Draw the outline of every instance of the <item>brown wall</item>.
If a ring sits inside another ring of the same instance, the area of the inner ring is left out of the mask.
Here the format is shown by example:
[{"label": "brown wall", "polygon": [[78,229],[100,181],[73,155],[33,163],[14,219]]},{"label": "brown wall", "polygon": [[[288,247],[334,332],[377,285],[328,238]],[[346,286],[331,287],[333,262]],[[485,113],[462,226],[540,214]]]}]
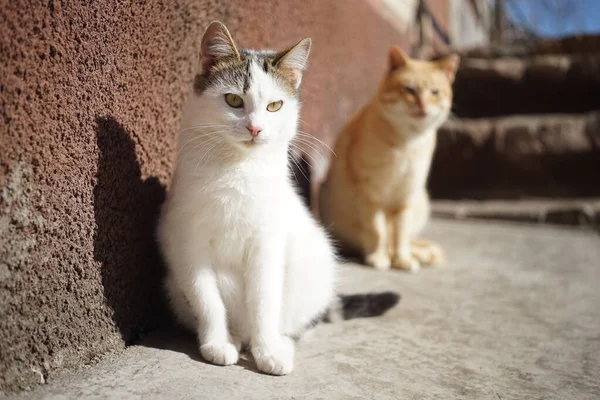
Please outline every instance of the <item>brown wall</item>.
[{"label": "brown wall", "polygon": [[193,75],[194,61],[201,32],[212,19],[223,19],[241,45],[279,47],[288,45],[305,36],[313,37],[314,47],[304,86],[303,129],[330,141],[345,119],[370,97],[384,69],[388,44],[401,41],[399,34],[372,9],[372,3],[361,0],[245,1],[181,0],[120,5],[101,0],[84,7],[75,2],[1,2],[0,11],[0,98],[2,117],[0,139],[0,391],[30,387],[40,381],[38,371],[50,379],[56,369],[89,361],[106,350],[118,348],[166,320],[160,288],[161,264],[153,240],[154,220],[168,183],[180,110]]}]

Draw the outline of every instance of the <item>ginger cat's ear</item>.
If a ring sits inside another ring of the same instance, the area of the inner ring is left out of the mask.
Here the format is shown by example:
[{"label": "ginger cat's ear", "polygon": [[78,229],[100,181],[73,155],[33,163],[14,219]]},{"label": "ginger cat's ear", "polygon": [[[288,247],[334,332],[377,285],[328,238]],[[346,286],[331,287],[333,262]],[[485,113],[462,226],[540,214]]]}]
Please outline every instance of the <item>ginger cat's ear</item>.
[{"label": "ginger cat's ear", "polygon": [[394,70],[401,67],[405,66],[408,62],[409,58],[403,50],[396,45],[392,45],[389,51],[389,60],[390,70]]},{"label": "ginger cat's ear", "polygon": [[202,37],[200,54],[201,58],[202,67],[205,68],[215,63],[217,59],[234,56],[238,58],[241,57],[228,30],[224,24],[215,20],[209,26]]},{"label": "ginger cat's ear", "polygon": [[302,72],[306,69],[308,58],[312,43],[311,38],[304,38],[291,48],[281,53],[276,62],[277,67],[282,67],[287,69],[292,72],[292,77],[296,90],[299,87],[302,79]]},{"label": "ginger cat's ear", "polygon": [[456,54],[450,54],[436,61],[437,66],[444,71],[451,84],[453,82],[456,74],[456,72],[460,63],[460,57]]}]

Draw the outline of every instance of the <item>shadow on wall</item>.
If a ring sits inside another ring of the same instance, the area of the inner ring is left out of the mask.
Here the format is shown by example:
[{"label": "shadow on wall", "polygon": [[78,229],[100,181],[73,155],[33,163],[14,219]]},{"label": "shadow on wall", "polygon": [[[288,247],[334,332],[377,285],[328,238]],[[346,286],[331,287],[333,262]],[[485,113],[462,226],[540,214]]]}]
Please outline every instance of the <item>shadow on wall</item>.
[{"label": "shadow on wall", "polygon": [[97,175],[97,183],[94,189],[94,208],[97,230],[94,242],[94,258],[101,263],[101,273],[106,301],[113,311],[113,319],[125,343],[129,344],[138,338],[141,333],[163,324],[167,319],[168,314],[162,288],[164,269],[155,239],[155,227],[160,207],[165,198],[166,189],[154,176],[143,181],[135,150],[135,145],[129,133],[112,117],[98,117],[96,121],[96,133],[99,156]]}]

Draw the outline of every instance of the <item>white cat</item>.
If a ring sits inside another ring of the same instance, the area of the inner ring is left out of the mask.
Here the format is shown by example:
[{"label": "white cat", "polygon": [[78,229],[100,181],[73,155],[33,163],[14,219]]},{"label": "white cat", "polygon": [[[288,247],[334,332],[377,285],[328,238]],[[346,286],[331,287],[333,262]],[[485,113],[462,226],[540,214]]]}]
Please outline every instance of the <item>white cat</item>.
[{"label": "white cat", "polygon": [[292,371],[295,346],[293,339],[332,310],[342,312],[344,318],[379,315],[397,303],[399,297],[394,293],[344,297],[337,310],[335,287],[337,259],[324,230],[316,223],[291,184],[288,167],[288,146],[296,133],[299,109],[298,90],[311,45],[308,37],[284,52],[238,50],[225,26],[213,21],[203,36],[201,46],[201,66],[185,108],[179,140],[177,159],[171,189],[162,211],[158,229],[159,242],[168,266],[166,285],[171,304],[180,322],[197,333],[202,357],[216,365],[236,364],[242,345],[248,345],[260,371],[278,376]]}]

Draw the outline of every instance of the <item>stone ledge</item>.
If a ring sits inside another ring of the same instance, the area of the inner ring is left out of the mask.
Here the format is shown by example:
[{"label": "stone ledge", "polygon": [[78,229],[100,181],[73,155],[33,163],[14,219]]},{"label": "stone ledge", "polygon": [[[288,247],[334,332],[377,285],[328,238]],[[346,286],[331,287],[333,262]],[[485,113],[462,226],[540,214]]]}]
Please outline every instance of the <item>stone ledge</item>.
[{"label": "stone ledge", "polygon": [[577,113],[586,112],[600,108],[600,54],[580,54],[576,55],[547,55],[528,58],[475,59],[467,58],[462,60],[454,85],[454,112],[461,117],[473,118],[490,117],[514,114]]},{"label": "stone ledge", "polygon": [[508,57],[529,57],[539,55],[574,54],[584,54],[597,53],[600,46],[600,35],[575,35],[573,36],[557,39],[542,39],[538,40],[533,43],[510,43],[499,45],[491,44],[484,47],[475,47],[461,51],[461,56],[472,58],[481,58],[488,59]]},{"label": "stone ledge", "polygon": [[591,112],[583,115],[559,114],[555,115],[513,116],[489,119],[461,119],[448,121],[439,131],[438,144],[432,165],[429,184],[432,197],[442,199],[480,199],[491,198],[516,199],[526,197],[550,197],[559,198],[600,197],[600,187],[597,182],[600,169],[600,112]]},{"label": "stone ledge", "polygon": [[490,219],[529,222],[600,227],[600,198],[591,198],[589,199],[534,199],[507,201],[492,200],[480,201],[466,201],[434,200],[432,206],[433,216],[457,219]]}]

